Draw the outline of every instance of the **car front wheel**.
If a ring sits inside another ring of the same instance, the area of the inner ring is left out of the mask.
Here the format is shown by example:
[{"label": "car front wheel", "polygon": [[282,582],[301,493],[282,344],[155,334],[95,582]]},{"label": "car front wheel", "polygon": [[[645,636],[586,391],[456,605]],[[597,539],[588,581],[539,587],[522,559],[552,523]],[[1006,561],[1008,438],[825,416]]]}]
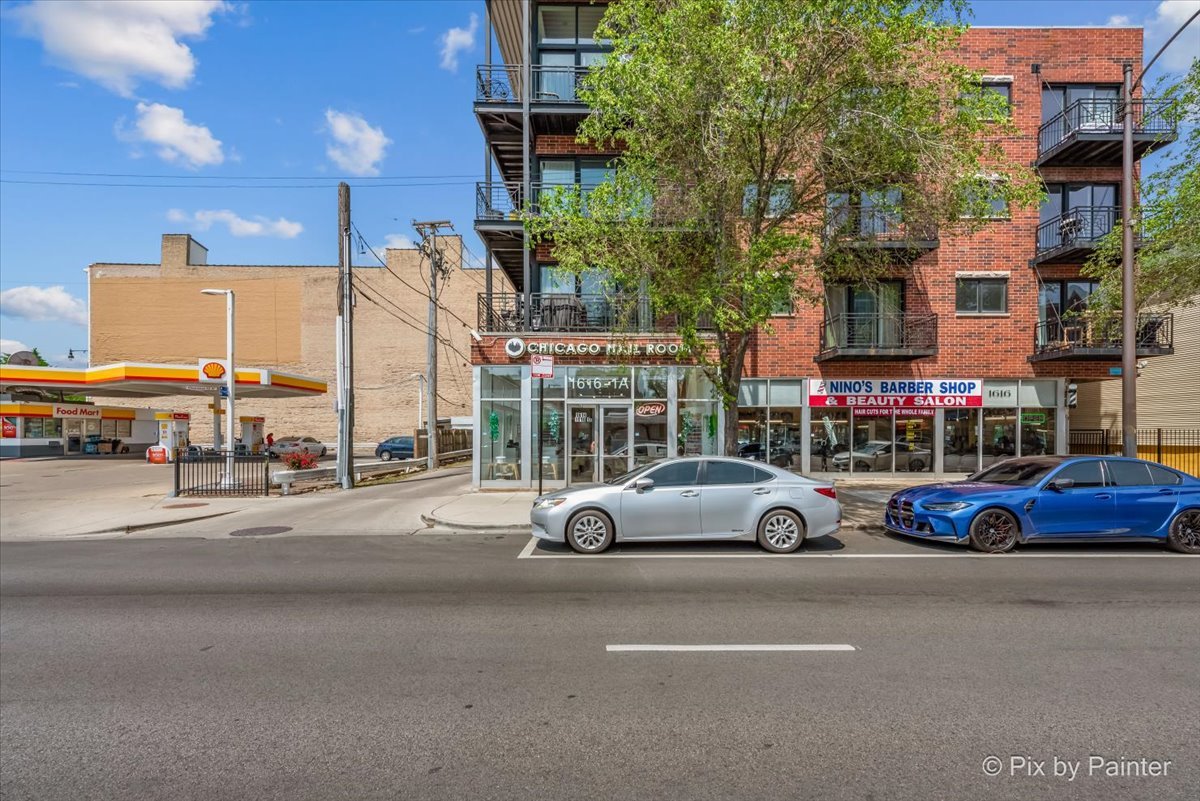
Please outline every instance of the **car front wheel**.
[{"label": "car front wheel", "polygon": [[322,447],[320,453],[320,457],[325,457],[328,450],[324,447]]},{"label": "car front wheel", "polygon": [[985,553],[1004,553],[1011,550],[1017,543],[1019,536],[1019,529],[1016,519],[1009,513],[1001,509],[987,509],[975,517],[971,524],[969,532],[969,541],[972,548]]},{"label": "car front wheel", "polygon": [[1170,526],[1167,543],[1170,548],[1181,553],[1190,554],[1200,554],[1200,509],[1187,509],[1178,513],[1172,521]]},{"label": "car front wheel", "polygon": [[757,540],[761,547],[772,553],[790,553],[798,549],[803,542],[806,533],[803,522],[794,512],[780,509],[769,512],[760,523],[758,529]]},{"label": "car front wheel", "polygon": [[614,539],[613,525],[605,514],[589,510],[576,514],[567,524],[567,541],[571,548],[577,552],[585,554],[595,554],[606,550],[612,543]]}]

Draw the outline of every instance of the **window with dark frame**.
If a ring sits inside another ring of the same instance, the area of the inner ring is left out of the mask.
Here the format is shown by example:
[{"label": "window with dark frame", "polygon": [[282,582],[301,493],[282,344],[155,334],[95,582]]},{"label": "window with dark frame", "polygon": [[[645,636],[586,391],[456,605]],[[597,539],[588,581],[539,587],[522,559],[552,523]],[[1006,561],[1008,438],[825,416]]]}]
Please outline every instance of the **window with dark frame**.
[{"label": "window with dark frame", "polygon": [[978,314],[982,315],[1007,313],[1007,278],[982,278],[960,277],[956,279],[956,313],[962,315]]}]

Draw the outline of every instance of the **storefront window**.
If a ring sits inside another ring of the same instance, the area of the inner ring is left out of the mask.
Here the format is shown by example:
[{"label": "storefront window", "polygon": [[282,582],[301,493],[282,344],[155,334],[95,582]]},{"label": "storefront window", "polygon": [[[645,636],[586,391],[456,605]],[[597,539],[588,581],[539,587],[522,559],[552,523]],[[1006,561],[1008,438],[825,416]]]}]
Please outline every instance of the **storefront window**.
[{"label": "storefront window", "polygon": [[665,367],[637,367],[635,371],[634,434],[634,466],[650,463],[669,456],[667,391],[669,370]]},{"label": "storefront window", "polygon": [[928,410],[897,410],[895,420],[895,470],[911,472],[934,472],[934,420],[933,409]]},{"label": "storefront window", "polygon": [[668,380],[669,367],[636,367],[635,372],[635,398],[640,399],[666,400],[668,395]]},{"label": "storefront window", "polygon": [[1016,455],[1017,433],[1017,410],[1013,408],[988,408],[983,410],[983,429],[982,436],[983,442],[981,468],[985,468],[996,462]]},{"label": "storefront window", "polygon": [[979,409],[946,409],[944,423],[945,447],[943,461],[943,470],[947,473],[976,473],[979,469],[978,439]]},{"label": "storefront window", "polygon": [[1026,456],[1031,455],[1054,454],[1056,450],[1056,410],[1058,399],[1058,383],[1052,380],[1021,381],[1020,391],[1021,415],[1021,455]]},{"label": "storefront window", "polygon": [[[545,480],[558,481],[565,477],[565,454],[564,439],[567,426],[564,416],[564,403],[560,400],[546,400],[540,413],[541,459],[539,464],[536,449],[533,455],[535,467],[533,478],[536,482],[540,477]],[[532,447],[537,448],[539,444],[535,441]]]},{"label": "storefront window", "polygon": [[54,418],[40,418],[26,417],[24,421],[24,438],[57,438],[62,436],[62,420]]},{"label": "storefront window", "polygon": [[483,480],[520,480],[521,432],[520,427],[521,405],[519,400],[481,400],[481,455],[480,460]]},{"label": "storefront window", "polygon": [[521,394],[521,367],[486,367],[481,370],[481,398],[497,399],[506,398],[519,398]]},{"label": "storefront window", "polygon": [[810,436],[812,460],[812,471],[829,472],[835,470],[835,455],[842,454],[848,459],[850,435],[850,413],[848,409],[832,409],[820,408],[813,410],[810,426]]},{"label": "storefront window", "polygon": [[767,457],[767,412],[766,408],[739,407],[738,414],[738,449],[737,456],[760,461],[765,461]]},{"label": "storefront window", "polygon": [[598,366],[596,367],[572,367],[568,369],[567,383],[569,400],[626,400],[632,397],[631,367],[622,366],[610,367]]},{"label": "storefront window", "polygon": [[678,451],[680,456],[717,455],[718,425],[717,404],[712,402],[693,402],[680,402],[678,417]]},{"label": "storefront window", "polygon": [[677,378],[677,395],[678,399],[701,400],[708,401],[717,399],[716,387],[712,381],[705,373],[703,368],[691,367],[677,368],[676,372]]}]

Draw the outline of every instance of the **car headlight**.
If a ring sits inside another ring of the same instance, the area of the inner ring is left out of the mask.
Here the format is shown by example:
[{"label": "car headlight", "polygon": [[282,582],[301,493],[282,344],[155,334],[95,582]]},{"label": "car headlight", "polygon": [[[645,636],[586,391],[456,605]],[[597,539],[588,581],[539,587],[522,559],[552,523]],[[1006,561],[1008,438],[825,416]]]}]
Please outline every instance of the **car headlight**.
[{"label": "car headlight", "polygon": [[566,498],[546,498],[548,499],[543,499],[535,503],[534,508],[537,509],[548,509],[556,507],[565,502]]},{"label": "car headlight", "polygon": [[927,503],[921,504],[922,509],[931,511],[948,512],[959,511],[968,508],[972,504],[965,502],[947,502],[943,503]]}]

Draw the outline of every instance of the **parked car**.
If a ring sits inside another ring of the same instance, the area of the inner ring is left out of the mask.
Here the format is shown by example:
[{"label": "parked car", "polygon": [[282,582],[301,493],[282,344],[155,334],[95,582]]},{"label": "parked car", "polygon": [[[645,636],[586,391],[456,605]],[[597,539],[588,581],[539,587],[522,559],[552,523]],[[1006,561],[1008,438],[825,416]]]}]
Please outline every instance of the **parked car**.
[{"label": "parked car", "polygon": [[410,436],[396,436],[383,441],[375,449],[375,457],[385,461],[393,459],[409,459],[414,458],[414,438]]},{"label": "parked car", "polygon": [[842,511],[832,484],[798,475],[772,466],[736,458],[692,457],[664,460],[645,465],[602,484],[565,489],[536,498],[531,513],[532,535],[553,542],[565,542],[575,551],[586,554],[601,553],[615,542],[683,540],[753,540],[772,553],[789,553],[800,547],[807,538],[819,538],[839,530]]},{"label": "parked car", "polygon": [[[786,444],[772,444],[770,450],[772,464],[778,467],[788,467],[791,463],[793,453],[799,453],[799,449],[794,449]],[[740,446],[737,455],[741,458],[762,462],[766,461],[766,450],[762,442],[751,442]]]},{"label": "parked car", "polygon": [[1036,456],[1010,459],[997,463],[963,481],[927,485],[903,490],[892,495],[885,509],[884,524],[888,530],[911,537],[956,543],[968,543],[976,550],[999,554],[1027,541],[1097,542],[1159,541],[1182,553],[1200,554],[1200,479],[1158,464],[1128,457]]},{"label": "parked car", "polygon": [[326,455],[327,449],[321,442],[312,437],[307,436],[303,437],[290,436],[277,439],[270,449],[270,455],[276,457],[296,453],[307,453],[322,457]]},{"label": "parked car", "polygon": [[[892,453],[895,449],[895,469],[922,472],[932,464],[932,454],[926,443],[910,443],[902,441],[893,442],[871,440],[853,450],[853,463],[855,471],[892,471]],[[833,455],[832,462],[836,470],[849,470],[851,452],[843,451]]]}]

